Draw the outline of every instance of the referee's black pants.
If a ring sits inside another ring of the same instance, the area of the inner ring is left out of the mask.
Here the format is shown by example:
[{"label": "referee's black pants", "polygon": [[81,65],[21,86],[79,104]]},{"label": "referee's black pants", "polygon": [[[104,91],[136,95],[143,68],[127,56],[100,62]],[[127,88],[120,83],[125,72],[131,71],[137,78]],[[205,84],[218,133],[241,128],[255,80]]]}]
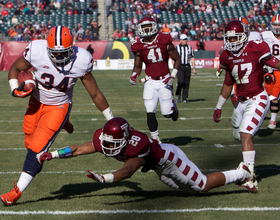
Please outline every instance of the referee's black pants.
[{"label": "referee's black pants", "polygon": [[177,74],[178,83],[177,84],[176,94],[177,96],[181,96],[181,92],[183,89],[182,96],[182,101],[188,99],[189,89],[190,82],[191,76],[191,66],[189,65],[181,65],[179,70]]}]

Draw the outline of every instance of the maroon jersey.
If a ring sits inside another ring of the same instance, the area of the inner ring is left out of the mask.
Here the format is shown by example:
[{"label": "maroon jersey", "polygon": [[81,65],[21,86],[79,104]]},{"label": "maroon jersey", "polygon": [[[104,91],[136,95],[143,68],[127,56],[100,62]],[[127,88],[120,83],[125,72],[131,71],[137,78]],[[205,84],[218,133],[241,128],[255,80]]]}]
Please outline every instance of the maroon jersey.
[{"label": "maroon jersey", "polygon": [[[149,165],[149,168],[156,166],[159,162],[164,156],[165,152],[161,147],[156,140],[149,139],[147,135],[139,131],[132,129],[132,134],[128,142],[127,146],[123,148],[121,152],[117,155],[112,157],[118,160],[124,162],[131,158],[136,157],[141,157],[145,159],[145,166]],[[96,130],[93,136],[93,144],[96,150],[102,153],[103,153],[101,144],[100,140],[100,136],[102,132],[102,128]]]},{"label": "maroon jersey", "polygon": [[164,76],[170,72],[168,64],[169,56],[167,51],[168,47],[172,42],[173,40],[169,33],[167,34],[159,32],[156,36],[154,40],[151,42],[144,42],[142,38],[138,38],[137,40],[132,42],[131,47],[131,51],[134,53],[138,53],[140,56],[142,61],[145,63],[146,67],[146,75],[154,77],[157,77]]},{"label": "maroon jersey", "polygon": [[234,56],[230,51],[226,50],[223,51],[220,56],[220,64],[227,69],[224,82],[228,86],[236,83],[236,93],[238,96],[242,96],[251,98],[264,90],[263,83],[263,65],[262,60],[267,57],[271,55],[269,47],[264,41],[249,41],[242,52],[238,56]]}]

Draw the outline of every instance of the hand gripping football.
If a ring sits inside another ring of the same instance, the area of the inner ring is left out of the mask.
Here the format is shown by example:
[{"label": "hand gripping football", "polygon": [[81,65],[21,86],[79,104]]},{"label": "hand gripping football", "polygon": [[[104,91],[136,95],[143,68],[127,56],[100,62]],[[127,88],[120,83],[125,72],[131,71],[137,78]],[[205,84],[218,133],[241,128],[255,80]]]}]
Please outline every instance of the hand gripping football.
[{"label": "hand gripping football", "polygon": [[35,77],[32,72],[31,72],[27,70],[23,70],[25,71],[21,71],[18,76],[18,85],[21,85],[23,81],[24,83],[25,81],[25,84],[23,88],[23,91],[29,91],[32,87],[33,89],[34,90],[36,86]]}]

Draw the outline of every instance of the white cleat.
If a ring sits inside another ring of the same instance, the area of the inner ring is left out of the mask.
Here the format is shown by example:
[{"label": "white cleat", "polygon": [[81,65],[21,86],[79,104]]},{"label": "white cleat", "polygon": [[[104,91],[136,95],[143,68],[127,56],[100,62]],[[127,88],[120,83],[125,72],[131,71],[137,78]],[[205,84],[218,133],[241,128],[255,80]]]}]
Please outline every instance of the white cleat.
[{"label": "white cleat", "polygon": [[236,184],[240,186],[238,187],[244,187],[249,191],[253,193],[257,193],[258,191],[258,183],[256,179],[255,174],[251,172],[247,164],[243,162],[241,162],[238,167],[237,170],[242,170],[244,173],[245,174],[243,179],[237,182]]},{"label": "white cleat", "polygon": [[268,128],[271,129],[275,129],[276,127],[276,121],[270,120],[269,123]]}]

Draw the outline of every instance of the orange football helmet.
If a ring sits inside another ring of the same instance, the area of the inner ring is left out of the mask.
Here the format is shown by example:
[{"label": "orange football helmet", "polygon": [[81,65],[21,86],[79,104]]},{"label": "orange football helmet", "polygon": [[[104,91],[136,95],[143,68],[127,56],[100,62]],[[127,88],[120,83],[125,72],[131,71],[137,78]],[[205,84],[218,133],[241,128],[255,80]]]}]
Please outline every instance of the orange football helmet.
[{"label": "orange football helmet", "polygon": [[53,63],[57,65],[58,66],[64,66],[68,64],[71,60],[74,55],[74,38],[69,28],[68,28],[64,26],[56,26],[51,29],[47,38],[47,48],[49,57]]},{"label": "orange football helmet", "polygon": [[274,34],[279,35],[280,33],[280,16],[278,13],[276,16],[275,14],[272,18],[271,23],[271,29]]}]

